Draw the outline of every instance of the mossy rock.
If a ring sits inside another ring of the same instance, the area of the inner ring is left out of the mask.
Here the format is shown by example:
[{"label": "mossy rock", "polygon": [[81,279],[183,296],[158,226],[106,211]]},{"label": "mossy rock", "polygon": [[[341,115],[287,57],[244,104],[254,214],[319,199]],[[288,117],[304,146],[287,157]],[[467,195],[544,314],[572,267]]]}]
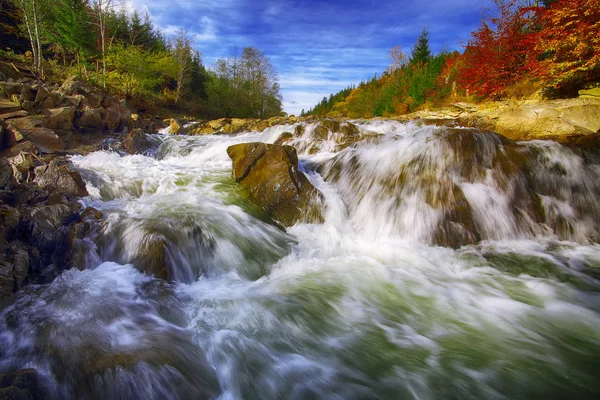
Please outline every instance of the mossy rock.
[{"label": "mossy rock", "polygon": [[276,145],[280,145],[284,144],[290,140],[291,138],[292,140],[293,134],[290,132],[284,132],[275,140],[274,144]]},{"label": "mossy rock", "polygon": [[298,169],[298,158],[295,148],[289,146],[273,145],[261,143],[244,143],[228,147],[227,153],[233,161],[233,177],[250,195],[250,199],[260,206],[274,219],[286,226],[291,226],[300,221],[313,222],[322,221],[321,206],[321,195],[308,180]]}]

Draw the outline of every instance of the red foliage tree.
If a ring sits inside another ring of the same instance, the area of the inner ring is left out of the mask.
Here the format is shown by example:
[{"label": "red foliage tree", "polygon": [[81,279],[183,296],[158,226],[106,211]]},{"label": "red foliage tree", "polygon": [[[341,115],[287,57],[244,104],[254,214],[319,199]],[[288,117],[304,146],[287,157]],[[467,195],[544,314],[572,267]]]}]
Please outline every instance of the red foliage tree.
[{"label": "red foliage tree", "polygon": [[508,1],[497,0],[496,3],[499,9],[499,16],[482,21],[481,27],[471,34],[471,39],[466,47],[459,70],[458,80],[462,87],[471,93],[479,96],[496,98],[501,96],[508,87],[522,77],[530,72],[532,65],[530,61],[534,57],[535,37],[535,29],[538,24],[537,15],[532,8],[521,8],[516,5],[516,0]]}]

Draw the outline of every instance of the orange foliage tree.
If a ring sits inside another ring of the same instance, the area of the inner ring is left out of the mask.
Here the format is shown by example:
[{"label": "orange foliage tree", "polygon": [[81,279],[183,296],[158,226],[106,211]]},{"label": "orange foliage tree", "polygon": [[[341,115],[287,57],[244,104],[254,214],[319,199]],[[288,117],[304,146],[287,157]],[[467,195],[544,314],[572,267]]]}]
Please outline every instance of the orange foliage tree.
[{"label": "orange foliage tree", "polygon": [[600,80],[600,0],[557,0],[541,11],[541,24],[542,28],[538,34],[537,41],[535,48],[541,55],[537,72],[546,82],[562,90],[567,94],[571,95],[586,82]]}]

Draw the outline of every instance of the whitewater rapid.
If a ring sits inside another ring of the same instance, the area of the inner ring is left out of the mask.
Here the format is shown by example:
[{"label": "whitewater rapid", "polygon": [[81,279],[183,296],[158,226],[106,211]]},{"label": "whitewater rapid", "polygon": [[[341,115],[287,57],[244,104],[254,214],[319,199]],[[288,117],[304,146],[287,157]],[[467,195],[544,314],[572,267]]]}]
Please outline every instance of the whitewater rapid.
[{"label": "whitewater rapid", "polygon": [[[84,270],[68,270],[49,285],[28,287],[0,316],[0,371],[35,367],[53,398],[94,398],[345,399],[440,399],[593,398],[600,393],[600,282],[600,246],[594,242],[596,210],[593,205],[600,180],[600,163],[554,142],[532,142],[520,146],[536,155],[540,186],[554,190],[537,194],[547,222],[537,221],[512,201],[522,178],[503,176],[485,161],[503,147],[498,141],[484,142],[469,166],[439,136],[446,128],[388,121],[356,122],[361,132],[379,133],[379,139],[335,152],[335,142],[324,143],[317,154],[300,151],[301,168],[325,198],[324,224],[298,224],[284,231],[271,221],[232,180],[228,145],[257,141],[273,143],[283,131],[294,131],[293,124],[237,135],[177,136],[159,135],[160,147],[147,155],[126,155],[106,150],[70,159],[85,178],[90,195],[84,205],[101,210],[106,219],[90,246],[89,265]],[[445,217],[436,199],[455,195],[463,192],[480,237],[475,244],[451,247],[435,245],[436,230]],[[153,277],[135,262],[157,239],[169,243],[167,254],[175,280],[171,283]],[[308,124],[304,135],[293,142],[300,149],[316,126]],[[562,172],[543,172],[547,163],[549,171],[558,164],[572,175],[563,181]],[[569,228],[558,233],[554,220]]]}]

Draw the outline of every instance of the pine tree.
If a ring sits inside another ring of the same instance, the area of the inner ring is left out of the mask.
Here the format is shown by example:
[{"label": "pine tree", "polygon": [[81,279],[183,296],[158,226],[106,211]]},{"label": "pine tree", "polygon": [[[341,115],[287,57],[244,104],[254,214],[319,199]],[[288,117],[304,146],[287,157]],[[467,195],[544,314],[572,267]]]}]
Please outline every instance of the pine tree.
[{"label": "pine tree", "polygon": [[415,45],[412,51],[411,56],[411,62],[415,64],[421,63],[423,64],[427,63],[431,56],[432,55],[430,50],[429,43],[429,36],[428,32],[426,28],[424,28]]}]

